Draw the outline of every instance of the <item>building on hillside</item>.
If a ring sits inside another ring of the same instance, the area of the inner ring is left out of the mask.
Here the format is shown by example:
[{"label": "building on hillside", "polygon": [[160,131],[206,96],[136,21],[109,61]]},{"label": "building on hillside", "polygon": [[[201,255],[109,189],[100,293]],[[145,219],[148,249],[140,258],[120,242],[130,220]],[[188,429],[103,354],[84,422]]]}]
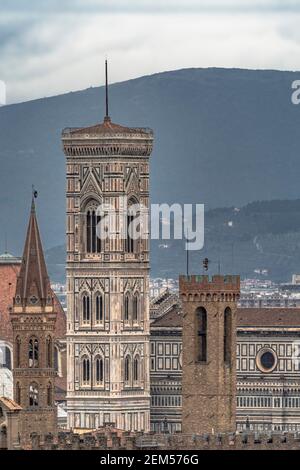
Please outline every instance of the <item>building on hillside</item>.
[{"label": "building on hillside", "polygon": [[[67,163],[67,250],[68,386],[67,397],[68,425],[72,428],[96,428],[108,422],[114,422],[118,428],[126,430],[148,431],[150,427],[149,347],[150,343],[149,318],[149,236],[135,240],[126,229],[134,221],[137,204],[147,215],[149,208],[149,160],[153,144],[153,133],[150,129],[126,127],[113,123],[109,116],[107,107],[104,121],[91,127],[65,129],[62,134],[63,147]],[[97,209],[103,202],[112,209],[120,225],[114,236],[104,239],[98,236],[97,227],[101,220]]]}]

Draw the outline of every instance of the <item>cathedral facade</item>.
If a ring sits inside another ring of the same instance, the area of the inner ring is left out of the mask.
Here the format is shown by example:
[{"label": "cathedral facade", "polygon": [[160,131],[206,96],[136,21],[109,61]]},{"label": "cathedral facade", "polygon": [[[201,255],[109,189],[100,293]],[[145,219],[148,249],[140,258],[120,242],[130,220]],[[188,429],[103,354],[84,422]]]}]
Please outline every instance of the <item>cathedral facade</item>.
[{"label": "cathedral facade", "polygon": [[[107,112],[103,123],[87,128],[64,129],[62,136],[63,147],[67,162],[67,357],[68,364],[67,393],[68,427],[73,428],[96,428],[112,422],[120,429],[136,431],[150,431],[149,328],[149,243],[147,229],[145,238],[135,239],[129,232],[129,227],[140,215],[129,208],[140,206],[147,212],[149,208],[149,157],[152,151],[153,133],[149,129],[124,127],[111,122]],[[98,229],[111,209],[117,217],[113,232],[110,224],[108,237],[103,237]]]}]

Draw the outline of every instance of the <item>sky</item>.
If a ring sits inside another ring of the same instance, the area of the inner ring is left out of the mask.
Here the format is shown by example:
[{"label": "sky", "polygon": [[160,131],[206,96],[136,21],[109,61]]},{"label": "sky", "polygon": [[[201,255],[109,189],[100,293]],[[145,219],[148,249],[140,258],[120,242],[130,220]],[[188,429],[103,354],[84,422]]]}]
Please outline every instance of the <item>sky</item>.
[{"label": "sky", "polygon": [[231,67],[261,69],[300,70],[300,0],[0,0],[0,80],[5,82],[7,91],[7,103],[20,102],[100,85],[104,82],[104,59],[108,57],[110,82],[117,82],[162,71],[193,67]]}]

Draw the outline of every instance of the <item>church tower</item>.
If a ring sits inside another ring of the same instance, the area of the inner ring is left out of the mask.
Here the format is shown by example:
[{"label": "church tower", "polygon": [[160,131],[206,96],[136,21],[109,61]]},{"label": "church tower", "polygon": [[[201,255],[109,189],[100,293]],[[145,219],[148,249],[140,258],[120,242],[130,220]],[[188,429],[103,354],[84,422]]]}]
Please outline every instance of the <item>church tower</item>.
[{"label": "church tower", "polygon": [[[125,229],[135,218],[134,213],[125,209],[141,205],[147,214],[149,209],[149,159],[153,143],[153,133],[150,129],[126,127],[113,123],[108,114],[108,96],[106,79],[106,114],[103,122],[90,127],[65,129],[62,134],[63,147],[67,163],[67,300],[68,307],[67,322],[67,347],[68,365],[67,394],[68,426],[72,428],[97,428],[110,422],[119,428],[129,430],[150,431],[149,346],[149,236],[135,240]],[[102,219],[98,211],[100,205],[111,208],[116,216],[115,232],[104,239],[100,237],[97,228]]]},{"label": "church tower", "polygon": [[237,303],[240,293],[240,276],[226,276],[216,275],[210,280],[208,276],[192,276],[180,276],[179,287],[183,310],[183,332],[182,391],[183,395],[182,410],[182,432],[198,434],[211,433],[234,432],[236,428],[235,418],[236,400],[236,319]]},{"label": "church tower", "polygon": [[56,420],[57,412],[54,403],[54,381],[55,377],[53,343],[53,339],[56,316],[54,310],[53,297],[48,276],[37,222],[34,198],[33,198],[20,272],[17,278],[16,290],[11,313],[11,319],[13,331],[13,346],[14,354],[13,367],[14,401],[22,407],[19,420],[19,427],[20,445],[28,443],[31,433],[35,432],[39,434],[56,433]]}]

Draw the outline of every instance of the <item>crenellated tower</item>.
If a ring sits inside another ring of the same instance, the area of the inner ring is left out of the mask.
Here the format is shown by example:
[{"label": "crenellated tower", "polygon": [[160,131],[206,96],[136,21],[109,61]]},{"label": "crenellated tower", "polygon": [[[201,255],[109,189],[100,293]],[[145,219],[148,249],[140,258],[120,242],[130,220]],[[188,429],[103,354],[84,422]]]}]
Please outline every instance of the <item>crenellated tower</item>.
[{"label": "crenellated tower", "polygon": [[237,303],[240,293],[240,276],[227,276],[215,275],[210,280],[208,276],[194,276],[180,276],[179,283],[180,297],[183,309],[183,335],[182,388],[183,392],[182,419],[182,432],[200,434],[211,433],[234,432],[236,427],[235,419],[236,399],[236,317]]},{"label": "crenellated tower", "polygon": [[55,377],[53,340],[56,317],[52,292],[47,272],[36,216],[35,204],[33,199],[20,271],[17,279],[16,290],[11,315],[11,319],[13,331],[14,355],[13,366],[14,400],[22,409],[19,420],[19,444],[26,445],[30,440],[30,434],[34,432],[41,434],[49,432],[53,433],[57,432],[57,411],[54,402],[54,381]]},{"label": "crenellated tower", "polygon": [[[122,201],[126,200],[128,206],[139,204],[149,211],[149,159],[153,143],[153,134],[150,129],[126,127],[113,123],[108,115],[108,96],[106,93],[106,115],[103,122],[90,127],[65,129],[62,134],[63,147],[66,158],[67,180],[67,283],[68,320],[67,331],[68,376],[67,385],[68,425],[73,428],[96,428],[111,421],[120,429],[149,431],[150,420],[149,357],[149,238],[135,240],[122,230],[122,222],[117,222],[115,236],[104,239],[99,238],[97,228],[101,220],[97,207],[104,204],[113,208],[117,217],[124,209]],[[132,220],[133,215],[126,215],[125,225]]]}]

